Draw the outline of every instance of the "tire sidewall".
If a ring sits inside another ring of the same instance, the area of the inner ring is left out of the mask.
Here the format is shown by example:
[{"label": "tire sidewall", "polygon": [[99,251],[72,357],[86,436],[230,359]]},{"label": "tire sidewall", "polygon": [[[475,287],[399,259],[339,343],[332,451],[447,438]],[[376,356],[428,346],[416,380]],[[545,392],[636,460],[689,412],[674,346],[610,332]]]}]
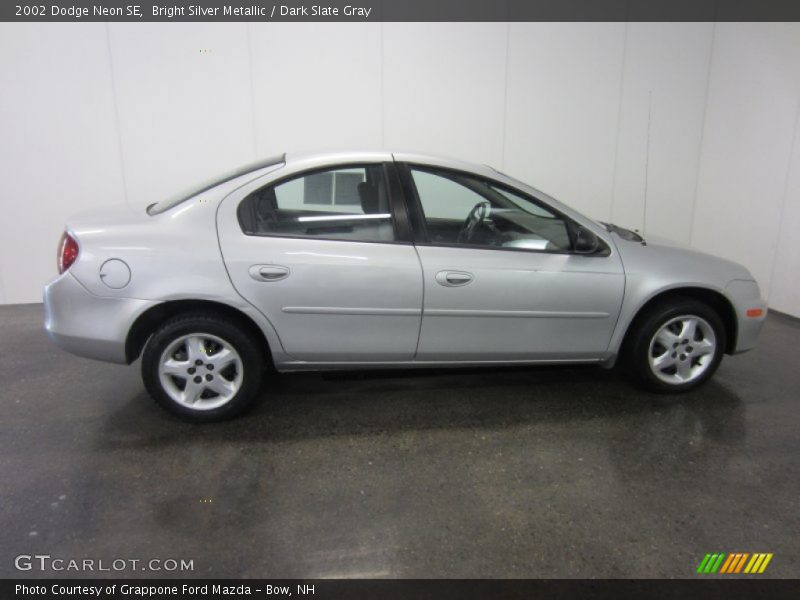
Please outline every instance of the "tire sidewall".
[{"label": "tire sidewall", "polygon": [[[157,403],[172,413],[190,422],[208,422],[224,420],[237,416],[249,408],[259,393],[264,369],[263,353],[255,340],[238,326],[218,318],[202,315],[176,317],[164,324],[147,342],[142,357],[142,377],[147,390]],[[193,333],[209,334],[222,339],[236,350],[242,361],[242,384],[235,396],[222,406],[207,410],[194,410],[173,400],[164,389],[160,381],[159,370],[161,355],[176,338]]]},{"label": "tire sidewall", "polygon": [[[677,393],[687,391],[701,385],[714,375],[722,359],[727,342],[724,324],[718,314],[706,304],[689,298],[658,305],[648,312],[635,334],[629,358],[634,373],[642,384],[652,391],[663,393]],[[667,383],[657,377],[653,372],[649,362],[650,342],[659,329],[669,320],[680,316],[696,316],[705,320],[713,329],[716,340],[716,349],[711,365],[697,379],[677,385]]]}]

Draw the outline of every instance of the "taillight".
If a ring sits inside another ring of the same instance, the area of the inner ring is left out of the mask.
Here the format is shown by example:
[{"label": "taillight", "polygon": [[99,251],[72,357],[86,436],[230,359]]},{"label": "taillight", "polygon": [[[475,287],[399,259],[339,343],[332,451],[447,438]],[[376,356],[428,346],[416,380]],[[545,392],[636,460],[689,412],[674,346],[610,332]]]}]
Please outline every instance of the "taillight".
[{"label": "taillight", "polygon": [[79,251],[78,245],[75,239],[64,231],[59,244],[58,259],[58,269],[60,274],[67,270],[75,261],[78,257]]}]

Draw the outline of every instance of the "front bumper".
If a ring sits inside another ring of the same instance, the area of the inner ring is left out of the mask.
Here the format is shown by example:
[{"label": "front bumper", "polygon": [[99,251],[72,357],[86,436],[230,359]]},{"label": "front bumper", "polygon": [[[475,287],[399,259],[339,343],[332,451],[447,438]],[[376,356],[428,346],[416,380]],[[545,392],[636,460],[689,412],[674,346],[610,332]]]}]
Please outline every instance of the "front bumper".
[{"label": "front bumper", "polygon": [[[767,311],[767,304],[762,300],[758,286],[755,281],[741,280],[733,280],[728,284],[726,291],[733,304],[736,313],[737,327],[736,343],[733,350],[734,354],[744,352],[755,347],[761,330],[766,319]],[[761,309],[761,314],[757,317],[747,316],[747,312],[752,309]]]},{"label": "front bumper", "polygon": [[156,303],[146,300],[116,297],[103,297],[92,294],[70,273],[66,272],[44,287],[45,328],[49,336],[60,348],[77,355],[104,361],[127,364],[125,348],[127,335],[136,318]]}]

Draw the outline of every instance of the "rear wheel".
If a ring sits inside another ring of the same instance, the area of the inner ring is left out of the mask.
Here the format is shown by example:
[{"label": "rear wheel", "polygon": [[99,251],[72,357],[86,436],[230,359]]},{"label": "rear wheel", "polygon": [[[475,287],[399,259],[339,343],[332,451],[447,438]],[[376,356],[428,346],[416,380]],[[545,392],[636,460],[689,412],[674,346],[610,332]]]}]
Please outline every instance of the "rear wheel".
[{"label": "rear wheel", "polygon": [[689,298],[675,298],[650,308],[643,316],[628,345],[628,362],[633,374],[644,387],[653,391],[664,392],[682,392],[695,388],[709,379],[719,366],[726,346],[726,331],[718,314],[706,304]]},{"label": "rear wheel", "polygon": [[149,340],[144,350],[142,360],[142,375],[146,389],[159,404],[171,412],[188,421],[203,422],[223,420],[239,415],[252,405],[258,394],[264,370],[264,355],[257,340],[237,324],[227,321],[212,314],[196,313],[176,317],[163,324]]}]

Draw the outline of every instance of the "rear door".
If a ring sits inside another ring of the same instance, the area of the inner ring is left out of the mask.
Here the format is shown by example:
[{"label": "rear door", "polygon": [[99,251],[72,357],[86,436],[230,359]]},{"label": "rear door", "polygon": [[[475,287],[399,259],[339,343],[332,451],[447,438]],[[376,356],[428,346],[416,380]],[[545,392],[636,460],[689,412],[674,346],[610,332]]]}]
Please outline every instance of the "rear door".
[{"label": "rear door", "polygon": [[[405,212],[393,164],[384,161],[367,161],[313,168],[288,176],[243,194],[234,201],[236,216],[221,214],[219,232],[224,259],[232,280],[240,294],[265,314],[277,331],[285,352],[295,359],[313,362],[372,362],[413,360],[418,338],[422,303],[421,267],[404,218]],[[231,212],[230,198],[222,206]]]}]

